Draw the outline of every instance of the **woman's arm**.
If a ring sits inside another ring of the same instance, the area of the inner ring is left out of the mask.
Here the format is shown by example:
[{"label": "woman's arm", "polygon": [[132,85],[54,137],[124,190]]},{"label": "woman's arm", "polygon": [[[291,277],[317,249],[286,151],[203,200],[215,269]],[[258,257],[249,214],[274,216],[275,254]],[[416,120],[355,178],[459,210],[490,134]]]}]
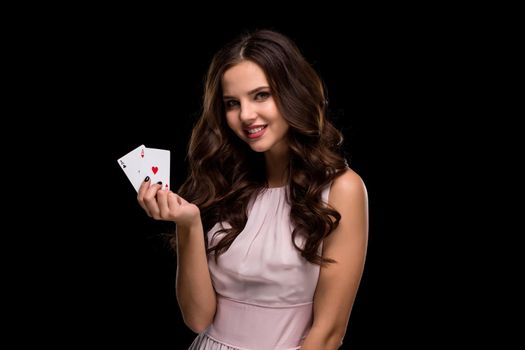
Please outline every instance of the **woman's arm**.
[{"label": "woman's arm", "polygon": [[159,220],[174,221],[177,225],[177,259],[176,292],[177,298],[182,315],[187,326],[195,332],[199,333],[205,330],[212,322],[216,311],[216,297],[208,267],[202,222],[199,209],[196,205],[189,203],[181,197],[168,190],[160,190],[161,186],[157,184],[150,186],[148,182],[144,182],[139,189],[138,196],[139,203],[150,217]]},{"label": "woman's arm", "polygon": [[323,242],[323,257],[333,259],[337,262],[321,267],[319,279],[314,297],[313,325],[300,350],[321,350],[336,349],[340,347],[345,334],[352,307],[359,285],[363,271],[368,239],[368,202],[366,188],[360,177],[353,170],[347,170],[346,173],[334,180],[330,192],[329,204],[341,214],[341,219],[338,227]]},{"label": "woman's arm", "polygon": [[215,314],[216,308],[216,296],[212,284],[207,261],[202,223],[199,216],[199,219],[193,227],[177,227],[177,259],[176,292],[177,298],[185,323],[195,332],[200,333],[206,329],[211,323]]}]

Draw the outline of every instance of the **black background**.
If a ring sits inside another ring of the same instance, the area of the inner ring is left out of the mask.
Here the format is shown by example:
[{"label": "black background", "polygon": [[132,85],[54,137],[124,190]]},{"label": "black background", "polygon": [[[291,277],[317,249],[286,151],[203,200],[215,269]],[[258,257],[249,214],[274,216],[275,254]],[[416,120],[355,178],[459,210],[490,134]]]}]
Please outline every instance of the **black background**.
[{"label": "black background", "polygon": [[[161,236],[170,226],[147,218],[136,202],[134,189],[116,163],[117,159],[139,145],[171,150],[171,184],[174,189],[184,180],[186,146],[192,124],[199,112],[204,76],[213,52],[244,30],[267,28],[279,30],[293,39],[327,84],[331,117],[345,135],[345,149],[351,167],[361,175],[368,187],[370,211],[370,239],[365,271],[349,324],[343,349],[374,348],[383,344],[418,347],[442,342],[459,331],[450,317],[447,324],[436,327],[436,318],[448,317],[445,302],[447,292],[442,284],[447,259],[443,259],[441,225],[435,218],[434,206],[441,195],[433,167],[442,160],[429,141],[440,129],[447,107],[443,100],[457,41],[445,42],[450,34],[441,26],[428,25],[429,18],[394,18],[369,16],[359,21],[321,15],[322,21],[277,19],[271,16],[265,19],[198,21],[186,26],[169,20],[142,22],[136,18],[84,19],[78,24],[75,17],[49,25],[50,30],[32,33],[36,51],[43,57],[42,66],[34,68],[42,88],[49,88],[43,103],[54,111],[43,123],[54,132],[48,133],[47,148],[58,150],[61,156],[46,165],[52,192],[44,197],[55,203],[48,208],[54,213],[46,216],[48,234],[37,236],[45,250],[33,245],[28,255],[46,257],[30,264],[26,280],[42,289],[37,293],[27,293],[38,316],[33,324],[48,330],[42,337],[54,343],[126,346],[141,344],[153,349],[186,349],[195,335],[183,324],[175,298],[175,257]],[[48,321],[50,313],[59,321]]]}]

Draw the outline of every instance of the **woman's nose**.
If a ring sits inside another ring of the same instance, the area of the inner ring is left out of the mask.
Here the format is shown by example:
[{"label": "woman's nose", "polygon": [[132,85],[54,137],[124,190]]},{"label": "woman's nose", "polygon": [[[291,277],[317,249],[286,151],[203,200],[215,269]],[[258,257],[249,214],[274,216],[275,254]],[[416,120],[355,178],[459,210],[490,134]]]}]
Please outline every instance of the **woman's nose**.
[{"label": "woman's nose", "polygon": [[239,118],[245,124],[249,125],[250,123],[256,119],[257,115],[256,111],[255,110],[251,104],[247,103],[246,103],[242,105],[241,106]]}]

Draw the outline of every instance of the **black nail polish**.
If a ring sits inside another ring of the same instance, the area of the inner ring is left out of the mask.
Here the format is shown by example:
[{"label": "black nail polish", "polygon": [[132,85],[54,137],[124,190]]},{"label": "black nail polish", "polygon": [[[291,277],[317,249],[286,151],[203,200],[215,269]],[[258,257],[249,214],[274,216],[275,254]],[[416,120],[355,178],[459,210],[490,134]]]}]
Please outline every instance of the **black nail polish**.
[{"label": "black nail polish", "polygon": [[146,178],[145,177],[144,182],[148,182],[150,179],[149,175],[148,177],[147,175]]},{"label": "black nail polish", "polygon": [[162,185],[162,181],[158,181],[157,184]]}]

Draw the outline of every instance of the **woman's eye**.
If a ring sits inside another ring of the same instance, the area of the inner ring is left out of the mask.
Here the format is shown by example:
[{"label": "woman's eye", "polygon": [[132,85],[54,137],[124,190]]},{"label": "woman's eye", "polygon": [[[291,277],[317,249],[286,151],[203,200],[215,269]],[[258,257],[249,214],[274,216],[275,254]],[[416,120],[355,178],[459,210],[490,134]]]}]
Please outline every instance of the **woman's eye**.
[{"label": "woman's eye", "polygon": [[260,92],[256,94],[255,97],[256,100],[264,100],[268,98],[269,96],[270,98],[270,93],[268,92]]},{"label": "woman's eye", "polygon": [[229,101],[225,101],[225,104],[226,108],[233,108],[237,106],[238,105],[238,101],[232,100],[227,100]]}]

